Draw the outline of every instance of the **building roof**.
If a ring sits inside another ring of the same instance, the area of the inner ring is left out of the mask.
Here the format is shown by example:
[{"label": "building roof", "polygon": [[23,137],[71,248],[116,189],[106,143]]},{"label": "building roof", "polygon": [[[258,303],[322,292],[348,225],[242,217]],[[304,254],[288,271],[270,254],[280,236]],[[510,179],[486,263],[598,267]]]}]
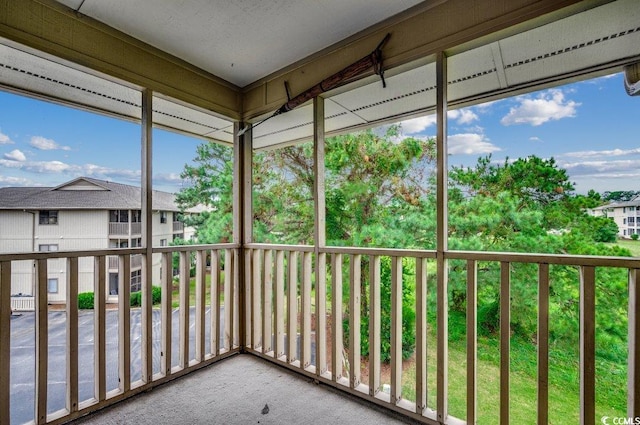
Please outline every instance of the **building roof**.
[{"label": "building roof", "polygon": [[[106,210],[117,209],[141,209],[141,188],[134,186],[85,177],[80,177],[56,187],[10,187],[0,188],[0,209],[9,210],[21,210],[25,209],[42,210],[73,210],[102,209]],[[175,194],[153,190],[152,199],[154,210],[173,211],[181,211],[175,201]]]}]

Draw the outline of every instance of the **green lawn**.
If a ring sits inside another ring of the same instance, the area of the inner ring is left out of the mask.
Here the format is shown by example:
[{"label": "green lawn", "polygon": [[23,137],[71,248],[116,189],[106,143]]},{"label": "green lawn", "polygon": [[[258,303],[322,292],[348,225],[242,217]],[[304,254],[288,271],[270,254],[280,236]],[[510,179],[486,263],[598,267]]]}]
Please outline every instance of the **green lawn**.
[{"label": "green lawn", "polygon": [[[536,348],[534,344],[513,340],[511,348],[510,400],[511,423],[524,424],[535,424],[537,407],[536,358]],[[550,352],[549,424],[579,423],[579,369],[577,356],[569,356],[558,350]],[[497,340],[492,338],[478,338],[477,380],[478,384],[477,401],[478,424],[495,424],[499,422],[499,348]],[[596,368],[597,381],[596,396],[596,421],[604,416],[621,417],[625,416],[626,397],[626,367],[611,362],[599,361]],[[449,395],[449,415],[464,419],[466,415],[466,344],[464,340],[449,342]],[[428,351],[428,405],[434,409],[436,405],[436,358],[435,333],[430,333]],[[405,399],[415,400],[415,365],[413,364],[403,373],[403,395]]]},{"label": "green lawn", "polygon": [[[191,278],[189,285],[189,306],[195,306],[196,294],[196,285],[195,278]],[[172,297],[172,307],[175,308],[179,307],[179,302],[180,298],[179,293],[179,283],[175,280],[173,284]],[[206,274],[205,291],[205,302],[208,307],[211,303],[210,296],[211,278],[210,274]],[[224,293],[221,292],[220,294],[221,303],[224,302]],[[224,275],[220,278],[224,279]]]},{"label": "green lawn", "polygon": [[[634,257],[640,257],[640,241],[636,241],[627,239],[620,239],[614,244],[627,249],[628,249]],[[615,245],[613,244],[608,244],[611,245]]]}]

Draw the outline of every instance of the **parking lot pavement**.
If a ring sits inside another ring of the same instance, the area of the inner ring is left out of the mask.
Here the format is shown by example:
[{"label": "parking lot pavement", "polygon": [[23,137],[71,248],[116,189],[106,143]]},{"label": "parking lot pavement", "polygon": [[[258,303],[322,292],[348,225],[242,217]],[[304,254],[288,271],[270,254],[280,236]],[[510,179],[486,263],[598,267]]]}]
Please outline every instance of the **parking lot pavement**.
[{"label": "parking lot pavement", "polygon": [[[35,312],[25,312],[11,317],[11,367],[10,378],[11,424],[20,424],[34,420],[35,374]],[[51,413],[65,408],[66,390],[66,311],[51,311],[48,315],[49,326],[48,373],[48,391],[47,412]],[[94,399],[94,313],[90,310],[81,310],[79,314],[78,323],[79,359],[79,401]],[[118,310],[106,310],[106,357],[107,391],[118,388]],[[141,379],[141,309],[131,309],[131,382]],[[153,309],[152,337],[153,373],[160,372],[160,332],[161,318],[159,309]],[[177,366],[179,359],[178,353],[179,333],[179,309],[174,309],[172,316],[172,366]],[[190,307],[190,343],[189,352],[191,358],[195,358],[195,307]],[[206,351],[210,351],[209,309],[206,309]],[[224,312],[221,310],[221,334],[224,328]]]}]

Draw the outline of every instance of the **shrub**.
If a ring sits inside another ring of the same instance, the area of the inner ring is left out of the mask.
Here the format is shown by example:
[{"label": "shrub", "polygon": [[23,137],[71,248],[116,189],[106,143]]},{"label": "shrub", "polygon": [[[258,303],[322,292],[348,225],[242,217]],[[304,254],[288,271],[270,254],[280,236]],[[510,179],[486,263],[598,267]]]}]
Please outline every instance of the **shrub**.
[{"label": "shrub", "polygon": [[81,309],[93,309],[94,307],[94,293],[92,292],[86,292],[84,293],[79,293],[78,296],[78,308]]},{"label": "shrub", "polygon": [[159,286],[152,286],[152,300],[154,305],[162,303],[161,302],[161,297],[162,299],[161,292],[161,287]]},{"label": "shrub", "polygon": [[136,291],[138,292],[132,292],[130,295],[130,306],[133,307],[140,307],[142,302],[142,295],[141,291]]},{"label": "shrub", "polygon": [[[142,291],[138,291],[131,293],[130,298],[130,307],[140,307],[142,304]],[[161,287],[157,286],[152,286],[152,301],[154,305],[161,303]]]},{"label": "shrub", "polygon": [[637,241],[639,239],[640,235],[636,234],[632,234],[631,237],[632,240]]}]

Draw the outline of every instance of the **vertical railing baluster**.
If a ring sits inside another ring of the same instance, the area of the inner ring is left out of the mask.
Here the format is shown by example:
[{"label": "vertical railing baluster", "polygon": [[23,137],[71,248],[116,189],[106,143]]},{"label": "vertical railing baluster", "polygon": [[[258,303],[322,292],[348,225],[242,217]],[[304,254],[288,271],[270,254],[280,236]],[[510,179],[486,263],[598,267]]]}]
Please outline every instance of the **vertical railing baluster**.
[{"label": "vertical railing baluster", "polygon": [[162,255],[161,304],[161,374],[168,377],[171,373],[172,351],[172,314],[173,308],[172,304],[173,274],[172,253],[163,251]]},{"label": "vertical railing baluster", "polygon": [[370,274],[369,289],[370,293],[369,312],[369,392],[370,396],[374,396],[379,392],[380,386],[380,339],[381,323],[380,316],[381,312],[380,295],[380,256],[372,256],[370,259]]},{"label": "vertical railing baluster", "polygon": [[262,329],[263,331],[262,322],[262,265],[264,258],[264,251],[260,249],[255,249],[253,252],[253,295],[252,299],[253,305],[252,313],[253,319],[253,332],[252,345],[254,350],[257,350],[262,347]]},{"label": "vertical railing baluster", "polygon": [[231,273],[233,282],[232,289],[232,303],[231,305],[232,313],[231,346],[232,349],[239,348],[241,343],[240,338],[241,327],[240,324],[240,316],[241,312],[240,301],[241,294],[240,287],[240,273],[243,272],[239,269],[240,261],[240,253],[239,249],[235,248],[230,250],[232,257],[232,269]]},{"label": "vertical railing baluster", "polygon": [[228,351],[232,350],[237,336],[236,315],[236,310],[235,306],[237,290],[236,289],[237,280],[236,279],[234,249],[225,249],[225,286],[224,290],[225,296],[225,349]]},{"label": "vertical railing baluster", "polygon": [[427,259],[423,258],[416,258],[416,280],[415,284],[416,292],[416,413],[422,415],[425,411],[427,403],[428,388],[427,387]]},{"label": "vertical railing baluster", "polygon": [[342,278],[342,254],[334,254],[331,256],[332,308],[332,345],[333,349],[331,363],[332,381],[337,382],[342,376],[343,347],[342,334],[342,287],[343,283]]},{"label": "vertical railing baluster", "polygon": [[467,260],[467,295],[466,299],[467,307],[466,311],[467,352],[467,424],[472,425],[476,424],[477,418],[477,262],[474,260]]},{"label": "vertical railing baluster", "polygon": [[45,424],[47,416],[47,394],[48,372],[48,320],[47,263],[47,259],[39,259],[36,263],[36,292],[35,296],[36,310],[35,339],[35,363],[36,367],[35,384],[35,420],[36,424]]},{"label": "vertical railing baluster", "polygon": [[212,355],[217,356],[220,354],[220,343],[221,325],[220,321],[221,313],[220,290],[221,280],[220,251],[214,249],[211,253],[211,283],[210,287],[211,307],[212,311],[210,316],[211,324],[211,330],[210,334],[211,344],[211,351]]},{"label": "vertical railing baluster", "polygon": [[360,384],[361,378],[360,364],[361,356],[361,267],[361,255],[356,254],[350,256],[350,282],[349,311],[349,327],[350,331],[349,340],[349,379],[351,388],[355,388]]},{"label": "vertical railing baluster", "polygon": [[119,255],[119,276],[118,305],[119,321],[118,325],[119,341],[118,347],[119,349],[118,357],[119,361],[119,388],[122,393],[126,393],[130,390],[131,372],[131,329],[130,325],[131,321],[130,314],[130,275],[130,255]]},{"label": "vertical railing baluster", "polygon": [[205,294],[206,288],[206,262],[207,250],[197,250],[196,255],[195,304],[195,358],[197,362],[204,362],[206,329],[205,324],[205,310],[206,298]]},{"label": "vertical railing baluster", "polygon": [[284,251],[278,250],[276,254],[275,272],[276,276],[275,281],[275,332],[276,336],[275,359],[284,356],[285,327],[284,314]]},{"label": "vertical railing baluster", "polygon": [[[9,337],[0,346],[0,394],[4,394],[0,399],[0,423],[5,424],[10,424],[10,374],[11,368],[10,355],[11,342]],[[10,261],[2,261],[0,264],[0,334],[9,336],[11,333],[11,281],[12,265]]]},{"label": "vertical railing baluster", "polygon": [[538,322],[537,345],[538,380],[537,389],[537,424],[548,424],[548,374],[549,352],[549,264],[539,264],[538,277]]},{"label": "vertical railing baluster", "polygon": [[300,365],[302,369],[306,369],[311,364],[311,308],[312,254],[309,252],[303,252],[303,270],[301,296],[302,339],[301,346],[301,360]]},{"label": "vertical railing baluster", "polygon": [[326,253],[318,253],[316,260],[316,280],[315,284],[316,294],[315,300],[316,304],[316,375],[319,377],[326,372],[327,367],[326,352]]},{"label": "vertical railing baluster", "polygon": [[510,396],[510,338],[511,334],[510,327],[510,262],[500,262],[500,269],[501,272],[500,277],[500,424],[506,425],[509,424],[509,414],[510,406],[509,402]]},{"label": "vertical railing baluster", "polygon": [[298,253],[295,251],[289,251],[287,266],[288,270],[287,291],[288,308],[287,309],[287,345],[286,349],[287,353],[287,362],[290,363],[297,360],[297,345],[298,295]]},{"label": "vertical railing baluster", "polygon": [[595,425],[595,378],[595,267],[591,266],[582,266],[580,269],[580,425]]},{"label": "vertical railing baluster", "polygon": [[262,319],[263,332],[262,353],[265,354],[272,351],[272,332],[273,320],[272,307],[273,285],[273,250],[266,250],[264,256],[264,273],[263,286],[262,309],[263,316]]},{"label": "vertical railing baluster", "polygon": [[103,255],[95,257],[94,264],[94,367],[95,397],[100,403],[106,399],[106,295],[106,263],[107,257]]},{"label": "vertical railing baluster", "polygon": [[252,297],[253,293],[252,289],[253,273],[253,250],[249,249],[243,250],[245,258],[244,263],[244,280],[245,284],[244,293],[244,300],[245,306],[244,311],[245,315],[244,319],[245,323],[245,345],[243,349],[253,347],[253,325]]},{"label": "vertical railing baluster", "polygon": [[183,369],[187,368],[189,364],[189,331],[190,327],[189,322],[190,311],[189,300],[190,253],[186,251],[180,251],[179,256],[179,316],[179,366]]},{"label": "vertical railing baluster", "polygon": [[402,275],[402,257],[392,257],[391,262],[391,404],[397,404],[402,397],[402,387],[401,383],[402,377]]},{"label": "vertical railing baluster", "polygon": [[640,417],[640,347],[637,340],[640,336],[640,291],[638,287],[640,283],[640,269],[630,269],[628,279],[629,294],[628,309],[628,387],[627,416],[633,418]]},{"label": "vertical railing baluster", "polygon": [[78,342],[78,257],[67,258],[66,306],[67,319],[66,324],[67,346],[67,363],[66,367],[67,373],[67,383],[66,406],[69,414],[78,410]]}]

